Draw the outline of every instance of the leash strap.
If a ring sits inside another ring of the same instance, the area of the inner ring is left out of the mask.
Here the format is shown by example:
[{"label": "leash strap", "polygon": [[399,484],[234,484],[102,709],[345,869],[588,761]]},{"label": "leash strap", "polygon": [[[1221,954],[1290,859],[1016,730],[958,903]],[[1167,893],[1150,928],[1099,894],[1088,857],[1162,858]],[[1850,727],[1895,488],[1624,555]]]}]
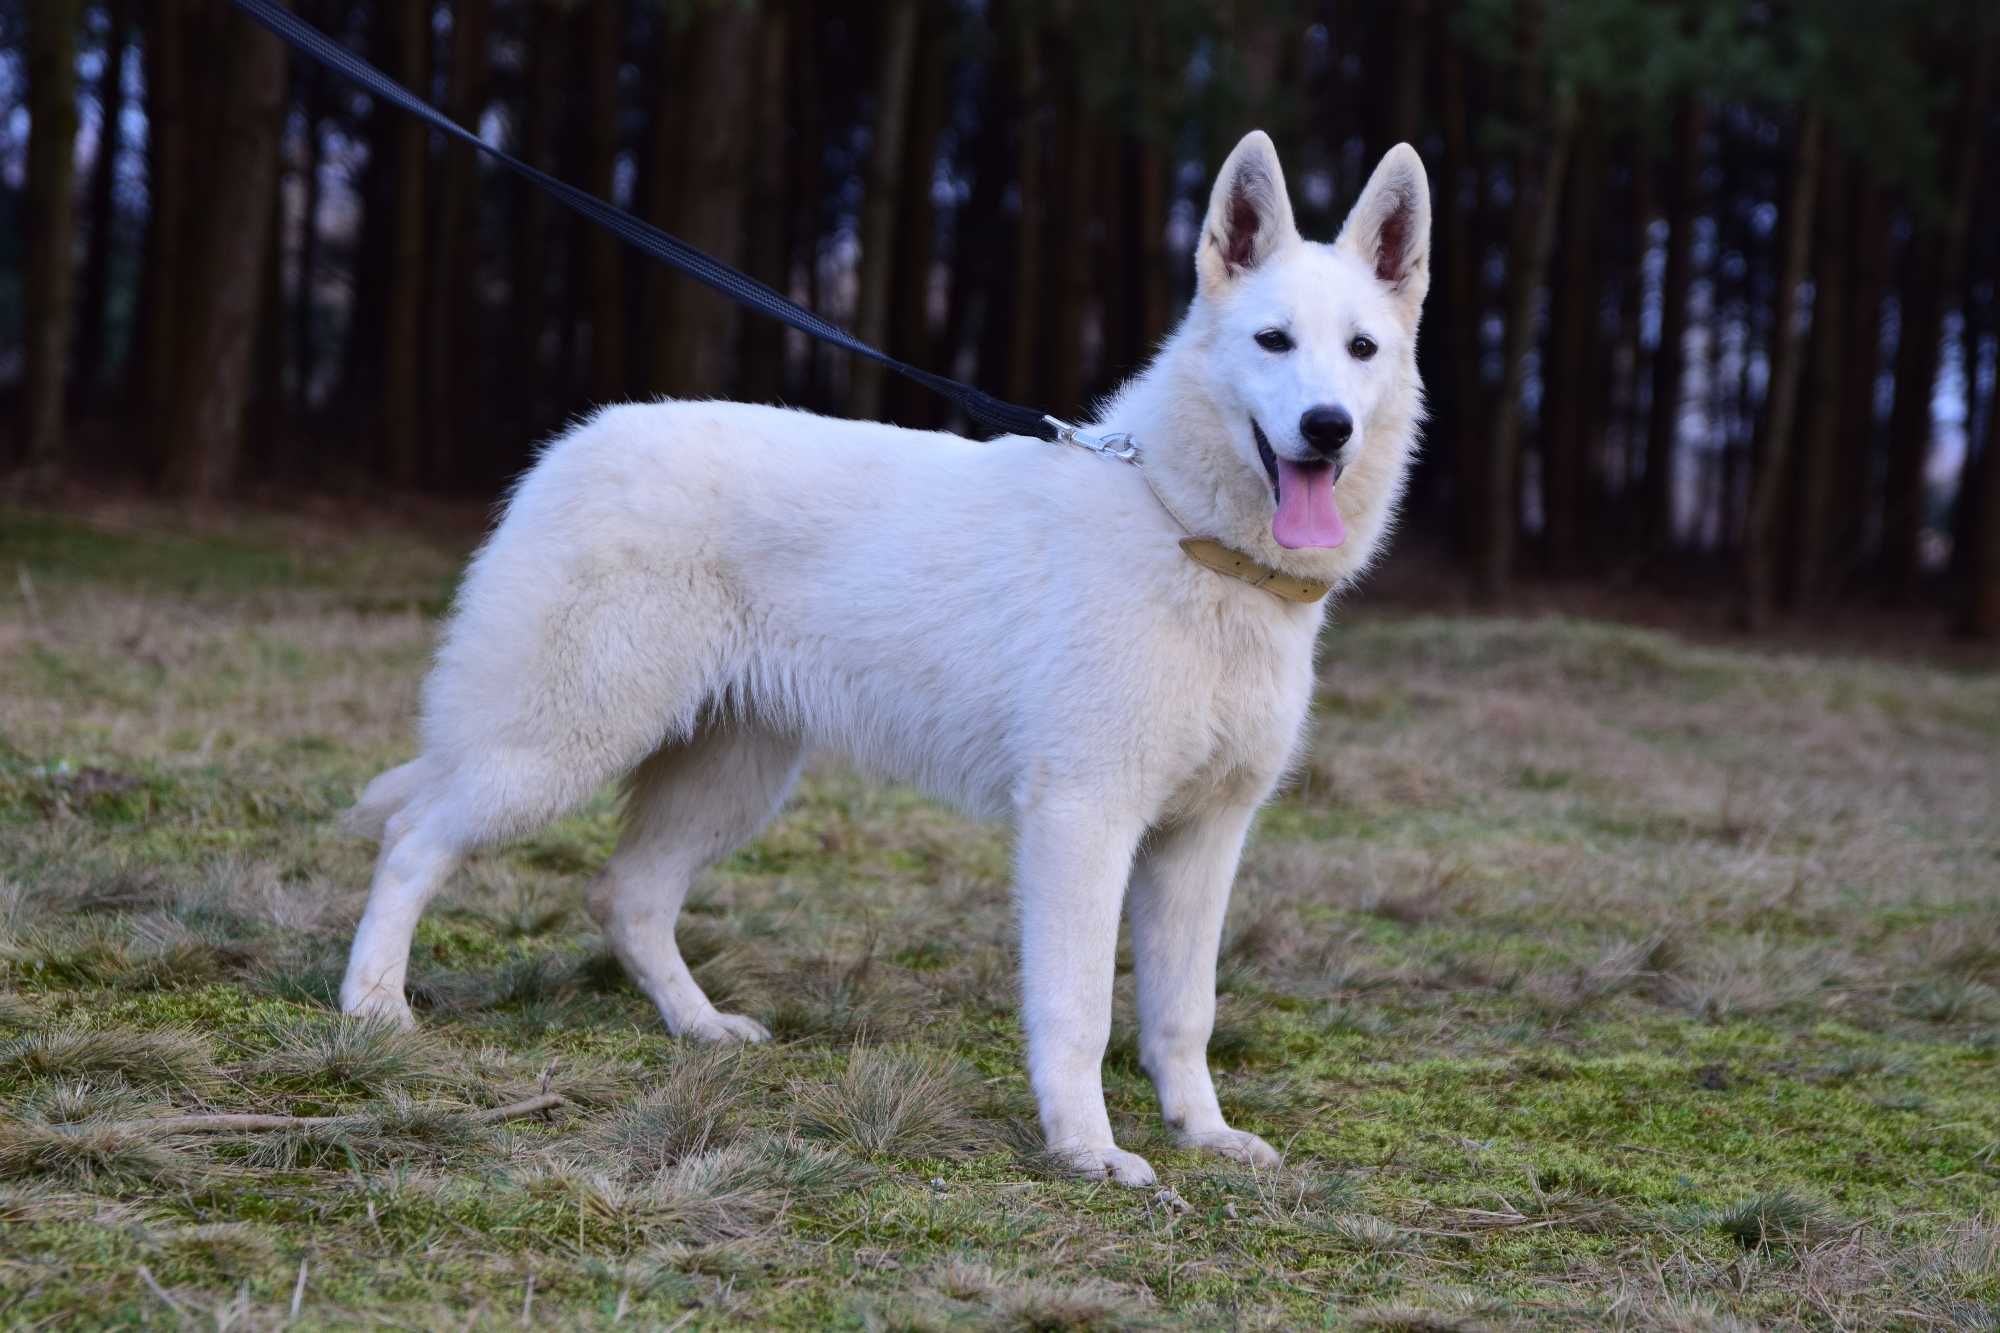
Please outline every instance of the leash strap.
[{"label": "leash strap", "polygon": [[[1136,444],[1129,435],[1088,431],[1036,410],[1002,400],[972,386],[900,361],[795,303],[773,289],[666,232],[487,143],[287,9],[279,0],[232,0],[236,7],[292,48],[443,133],[477,149],[632,246],[742,305],[810,336],[874,361],[952,401],[972,420],[1001,433],[1024,436],[1084,449],[1143,469]],[[1147,485],[1168,513],[1191,536],[1180,545],[1195,562],[1290,601],[1315,602],[1328,591],[1328,585],[1285,575],[1217,541],[1196,537],[1147,477]]]},{"label": "leash strap", "polygon": [[632,246],[744,306],[813,337],[869,359],[955,402],[971,419],[998,432],[1061,442],[1063,430],[1075,430],[1039,411],[1001,400],[976,388],[896,359],[790,300],[778,292],[666,232],[483,141],[377,69],[296,16],[275,0],[233,0],[235,6],[296,50],[364,88],[369,93],[421,119],[435,129],[477,149]]}]

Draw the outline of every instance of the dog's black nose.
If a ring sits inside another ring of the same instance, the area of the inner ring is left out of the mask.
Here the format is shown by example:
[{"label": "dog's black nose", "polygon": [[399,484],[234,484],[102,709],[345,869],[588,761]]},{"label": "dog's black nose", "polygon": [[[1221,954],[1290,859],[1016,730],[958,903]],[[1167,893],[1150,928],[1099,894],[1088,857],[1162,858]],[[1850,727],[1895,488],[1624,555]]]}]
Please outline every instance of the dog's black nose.
[{"label": "dog's black nose", "polygon": [[1345,409],[1337,406],[1321,405],[1306,410],[1300,421],[1300,434],[1307,446],[1323,456],[1330,458],[1348,442],[1353,432],[1352,418]]}]

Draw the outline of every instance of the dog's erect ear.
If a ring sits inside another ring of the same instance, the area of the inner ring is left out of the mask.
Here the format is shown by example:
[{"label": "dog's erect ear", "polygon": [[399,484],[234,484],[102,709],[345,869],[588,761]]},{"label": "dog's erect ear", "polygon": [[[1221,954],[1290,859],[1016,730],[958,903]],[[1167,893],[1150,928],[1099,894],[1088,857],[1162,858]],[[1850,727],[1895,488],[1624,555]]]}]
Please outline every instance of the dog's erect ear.
[{"label": "dog's erect ear", "polygon": [[1414,326],[1428,288],[1431,220],[1430,195],[1426,173],[1417,152],[1407,144],[1399,144],[1384,155],[1343,227],[1336,244],[1359,257],[1395,295],[1407,323]]},{"label": "dog's erect ear", "polygon": [[1205,294],[1217,293],[1268,258],[1276,248],[1297,236],[1292,210],[1276,151],[1268,135],[1259,129],[1246,135],[1227,158],[1215,183],[1197,251],[1198,290]]}]

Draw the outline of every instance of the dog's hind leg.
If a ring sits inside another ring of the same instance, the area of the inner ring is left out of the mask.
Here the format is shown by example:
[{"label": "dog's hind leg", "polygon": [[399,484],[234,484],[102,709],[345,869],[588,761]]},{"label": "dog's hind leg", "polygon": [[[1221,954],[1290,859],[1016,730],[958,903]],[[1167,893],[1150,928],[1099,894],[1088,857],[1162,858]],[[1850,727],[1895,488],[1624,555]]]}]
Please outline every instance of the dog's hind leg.
[{"label": "dog's hind leg", "polygon": [[662,747],[633,776],[620,844],[590,893],[590,908],[617,956],[656,1006],[673,1034],[711,1042],[761,1041],[770,1033],[749,1017],[719,1012],[692,977],[678,947],[674,928],[695,876],[755,835],[780,807],[798,775],[803,748],[797,739],[738,719],[706,723],[690,740]]},{"label": "dog's hind leg", "polygon": [[381,848],[367,903],[355,935],[340,996],[343,1012],[414,1025],[404,992],[409,950],[422,910],[473,849],[534,829],[578,802],[599,784],[618,775],[609,763],[574,759],[564,762],[522,752],[490,751],[452,766],[429,756],[379,778],[363,797],[363,807],[386,806],[391,793],[397,803],[383,822]]},{"label": "dog's hind leg", "polygon": [[469,847],[456,828],[446,803],[428,803],[419,798],[388,819],[368,901],[354,940],[339,997],[344,1014],[384,1019],[408,1028],[415,1023],[403,991],[410,945],[423,908],[459,865]]}]

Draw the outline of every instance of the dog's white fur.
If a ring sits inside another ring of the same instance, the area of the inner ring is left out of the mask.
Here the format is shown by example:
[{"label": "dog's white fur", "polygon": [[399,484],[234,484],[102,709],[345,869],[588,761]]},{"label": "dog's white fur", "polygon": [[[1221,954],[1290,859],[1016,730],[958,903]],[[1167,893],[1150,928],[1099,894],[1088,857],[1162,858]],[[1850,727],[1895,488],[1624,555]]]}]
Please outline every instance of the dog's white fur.
[{"label": "dog's white fur", "polygon": [[[346,1011],[411,1021],[403,990],[408,949],[422,907],[472,848],[532,831],[618,777],[631,779],[625,833],[589,898],[612,946],[677,1034],[720,1042],[768,1036],[752,1018],[718,1012],[691,977],[675,943],[675,920],[695,876],[756,833],[785,800],[806,751],[825,747],[975,814],[1015,820],[1028,1070],[1049,1146],[1080,1170],[1137,1185],[1154,1180],[1149,1164],[1115,1145],[1101,1089],[1121,903],[1130,902],[1144,1064],[1179,1140],[1259,1164],[1278,1160],[1265,1141],[1225,1123],[1206,1064],[1222,920],[1245,833],[1302,739],[1324,604],[1292,604],[1191,562],[1176,544],[1183,534],[1133,468],[1021,437],[984,442],[730,402],[675,402],[605,409],[548,447],[470,568],[423,696],[421,757],[374,780],[354,816],[383,846],[341,994]],[[1137,437],[1150,481],[1190,524],[1280,569],[1340,585],[1370,562],[1390,528],[1422,408],[1413,347],[1428,275],[1429,197],[1420,159],[1405,145],[1385,156],[1334,245],[1300,239],[1270,139],[1253,132],[1224,163],[1201,236],[1196,301],[1153,363],[1105,408],[1096,424]],[[1285,550],[1272,539],[1273,494],[1249,425],[1254,414],[1277,452],[1306,458],[1296,422],[1317,404],[1343,405],[1356,423],[1336,497],[1350,536],[1338,550]],[[1254,339],[1267,328],[1288,329],[1295,348],[1273,354]],[[1381,347],[1365,362],[1349,351],[1357,331]]]}]

